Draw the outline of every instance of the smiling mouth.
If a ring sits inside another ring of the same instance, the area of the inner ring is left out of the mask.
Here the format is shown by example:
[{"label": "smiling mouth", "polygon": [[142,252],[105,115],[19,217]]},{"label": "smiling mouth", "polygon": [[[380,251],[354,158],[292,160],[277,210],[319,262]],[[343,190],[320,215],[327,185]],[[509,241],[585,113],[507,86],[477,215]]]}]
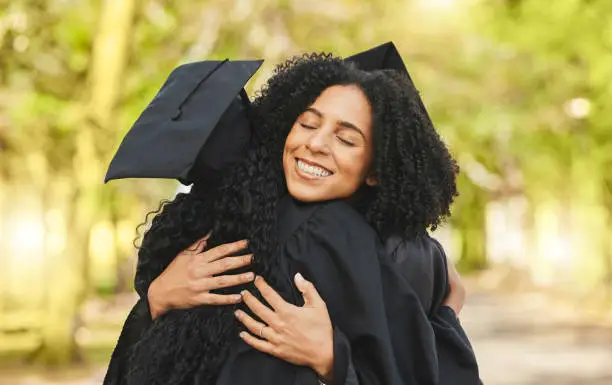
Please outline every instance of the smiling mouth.
[{"label": "smiling mouth", "polygon": [[297,169],[301,172],[309,176],[318,177],[327,177],[332,175],[332,172],[322,167],[313,165],[302,160],[298,158],[296,158]]}]

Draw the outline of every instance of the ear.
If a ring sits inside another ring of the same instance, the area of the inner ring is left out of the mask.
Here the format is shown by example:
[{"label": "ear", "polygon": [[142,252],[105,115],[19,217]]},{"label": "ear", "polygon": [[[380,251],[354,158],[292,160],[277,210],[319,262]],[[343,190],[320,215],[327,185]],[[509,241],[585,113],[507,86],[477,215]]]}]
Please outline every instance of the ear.
[{"label": "ear", "polygon": [[378,179],[372,173],[365,178],[365,183],[367,186],[372,187],[378,185]]}]

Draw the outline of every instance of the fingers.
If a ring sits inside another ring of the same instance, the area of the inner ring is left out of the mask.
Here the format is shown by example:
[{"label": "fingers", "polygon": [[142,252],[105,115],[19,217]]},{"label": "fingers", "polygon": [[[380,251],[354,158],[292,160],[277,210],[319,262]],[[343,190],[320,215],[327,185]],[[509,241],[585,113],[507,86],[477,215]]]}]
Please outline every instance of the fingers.
[{"label": "fingers", "polygon": [[220,245],[203,253],[204,259],[209,262],[212,262],[243,250],[248,246],[248,240],[241,240],[234,242]]},{"label": "fingers", "polygon": [[464,304],[466,296],[466,290],[460,276],[453,263],[449,259],[448,268],[448,275],[450,291],[448,295],[444,300],[443,305],[447,306],[453,309],[457,316],[459,316]]},{"label": "fingers", "polygon": [[295,283],[297,288],[302,294],[306,305],[314,306],[318,304],[325,303],[312,283],[303,278],[303,276],[299,273],[297,273],[294,278]]},{"label": "fingers", "polygon": [[276,338],[276,332],[265,324],[257,321],[249,315],[241,310],[237,310],[235,313],[236,318],[254,335],[262,339],[272,342],[274,342]]},{"label": "fingers", "polygon": [[251,293],[246,290],[241,292],[243,301],[251,311],[267,324],[269,325],[276,324],[276,316],[274,312],[269,308],[263,304],[255,297]]},{"label": "fingers", "polygon": [[191,288],[193,291],[200,292],[236,286],[250,282],[254,279],[254,274],[251,272],[247,273],[231,275],[224,275],[215,277],[211,277],[201,278],[192,282],[191,284]]},{"label": "fingers", "polygon": [[255,279],[255,285],[262,295],[265,300],[271,305],[273,309],[278,310],[289,305],[272,287],[267,284],[263,277],[257,276]]},{"label": "fingers", "polygon": [[242,256],[232,257],[228,257],[220,259],[211,263],[207,263],[204,269],[203,268],[202,276],[210,276],[219,274],[227,271],[232,270],[245,266],[249,265],[252,261],[252,254],[248,254]]},{"label": "fingers", "polygon": [[265,340],[259,339],[255,337],[247,332],[241,332],[239,335],[247,344],[261,352],[269,354],[278,358],[282,358],[278,354],[273,344]]},{"label": "fingers", "polygon": [[184,250],[183,253],[195,254],[199,254],[200,253],[205,249],[207,242],[207,241],[210,236],[210,234],[207,235],[199,239],[194,243]]},{"label": "fingers", "polygon": [[199,295],[195,297],[195,304],[208,305],[231,305],[239,303],[242,301],[242,296],[239,294],[226,295],[218,294],[214,294],[206,292]]}]

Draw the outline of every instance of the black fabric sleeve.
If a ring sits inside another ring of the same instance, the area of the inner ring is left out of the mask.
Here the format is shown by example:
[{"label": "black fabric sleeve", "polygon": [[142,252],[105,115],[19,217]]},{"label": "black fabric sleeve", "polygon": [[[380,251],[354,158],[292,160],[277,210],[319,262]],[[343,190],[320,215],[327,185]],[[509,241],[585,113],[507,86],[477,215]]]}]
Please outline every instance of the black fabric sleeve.
[{"label": "black fabric sleeve", "polygon": [[[151,316],[148,295],[148,290],[150,285],[155,278],[160,275],[171,262],[174,257],[169,257],[165,259],[153,261],[148,258],[139,251],[136,272],[134,280],[134,288],[139,297],[139,299],[130,312],[127,317],[112,355],[103,384],[108,385],[125,384],[128,367],[128,362],[132,348],[151,327],[154,323]],[[144,234],[143,243],[148,241],[148,234]]]},{"label": "black fabric sleeve", "polygon": [[112,355],[103,384],[106,385],[120,385],[125,384],[130,349],[139,339],[142,334],[149,328],[153,321],[151,317],[147,296],[139,299],[130,312],[125,322]]},{"label": "black fabric sleeve", "polygon": [[442,305],[431,319],[432,326],[436,335],[436,345],[439,363],[439,385],[477,385],[481,384],[478,366],[472,347],[464,330],[452,309]]},{"label": "black fabric sleeve", "polygon": [[389,328],[393,337],[395,356],[405,384],[431,385],[438,385],[438,357],[436,353],[436,338],[428,317],[422,304],[418,293],[404,276],[398,272],[397,265],[386,259],[381,264],[386,309],[388,314]]},{"label": "black fabric sleeve", "polygon": [[355,368],[352,362],[352,357],[350,343],[345,334],[341,332],[338,328],[334,328],[333,334],[334,344],[334,368],[333,366],[334,378],[333,385],[360,385]]},{"label": "black fabric sleeve", "polygon": [[[448,275],[447,259],[441,244],[427,234],[409,241],[397,238],[388,239],[386,244],[389,255],[387,266],[383,268],[383,275],[390,277],[396,274],[405,279],[407,287],[412,287],[421,305],[421,309],[415,304],[410,291],[403,293],[406,289],[400,285],[387,290],[396,294],[386,296],[388,308],[400,315],[389,317],[391,321],[396,323],[395,328],[403,327],[420,330],[409,339],[402,341],[394,340],[400,349],[411,349],[413,353],[407,352],[399,355],[413,357],[413,361],[406,361],[407,366],[427,367],[436,374],[427,379],[427,370],[409,370],[423,376],[419,381],[428,381],[440,385],[475,385],[480,383],[477,363],[468,337],[452,309],[442,304],[450,291]],[[418,354],[418,349],[429,344],[434,346],[435,356],[428,355],[429,349],[425,349],[423,354]],[[385,278],[383,283],[393,282],[393,279]],[[426,312],[426,318],[417,314],[422,311]]]},{"label": "black fabric sleeve", "polygon": [[436,347],[439,365],[439,385],[480,385],[478,364],[471,343],[456,314],[450,307],[442,305],[450,290],[450,285],[448,277],[448,262],[442,245],[433,238],[429,238],[436,252],[431,256],[436,262],[437,276],[442,276],[446,279],[440,279],[436,281],[436,294],[434,298],[433,314],[429,318],[436,337]]}]

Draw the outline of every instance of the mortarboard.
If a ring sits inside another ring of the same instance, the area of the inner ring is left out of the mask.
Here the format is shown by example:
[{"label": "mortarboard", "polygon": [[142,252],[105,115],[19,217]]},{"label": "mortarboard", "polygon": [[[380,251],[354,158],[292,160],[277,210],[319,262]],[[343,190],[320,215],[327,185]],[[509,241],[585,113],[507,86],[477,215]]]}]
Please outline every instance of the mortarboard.
[{"label": "mortarboard", "polygon": [[366,71],[389,69],[397,70],[409,76],[408,72],[398,51],[393,42],[388,42],[375,47],[348,57],[343,60],[355,63],[359,69]]},{"label": "mortarboard", "polygon": [[[393,42],[388,42],[375,47],[346,58],[343,60],[356,64],[358,68],[365,71],[384,70],[395,70],[400,72],[406,76],[412,85],[416,88],[404,63],[399,52]],[[429,117],[429,115],[417,90],[417,99],[426,116]]]},{"label": "mortarboard", "polygon": [[250,102],[243,87],[259,68],[264,60],[248,61],[234,61],[224,60],[195,62],[180,66],[172,72],[162,87],[125,136],[110,164],[104,181],[127,178],[160,178],[177,179],[184,184],[190,184],[212,172],[220,170],[241,156],[241,152],[251,139],[252,132],[248,115]]}]

